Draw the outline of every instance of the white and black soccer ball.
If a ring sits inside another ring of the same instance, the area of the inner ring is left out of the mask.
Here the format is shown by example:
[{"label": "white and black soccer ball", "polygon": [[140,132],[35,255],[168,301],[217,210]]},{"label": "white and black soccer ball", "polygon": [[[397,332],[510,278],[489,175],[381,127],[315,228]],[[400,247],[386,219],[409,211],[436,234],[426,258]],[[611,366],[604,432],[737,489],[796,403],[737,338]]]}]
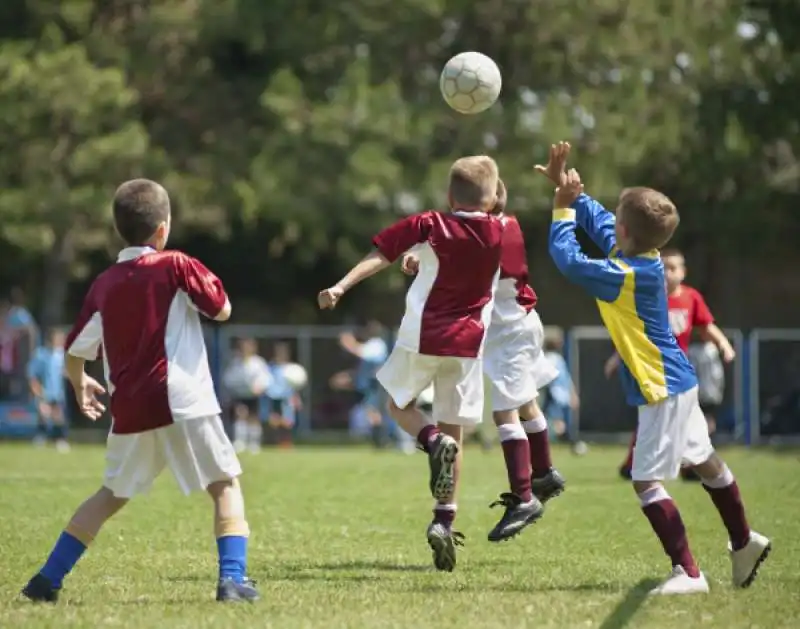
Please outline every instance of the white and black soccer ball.
[{"label": "white and black soccer ball", "polygon": [[463,52],[451,58],[445,65],[440,76],[440,88],[443,98],[450,107],[461,114],[476,114],[486,110],[494,104],[499,96],[502,86],[502,78],[499,68],[491,58],[479,52]]}]

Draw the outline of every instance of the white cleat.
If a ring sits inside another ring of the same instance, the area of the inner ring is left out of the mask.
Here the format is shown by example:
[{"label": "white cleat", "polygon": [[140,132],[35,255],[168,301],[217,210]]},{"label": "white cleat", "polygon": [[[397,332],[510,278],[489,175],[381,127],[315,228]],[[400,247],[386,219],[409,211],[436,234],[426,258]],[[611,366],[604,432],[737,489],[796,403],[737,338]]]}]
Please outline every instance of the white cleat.
[{"label": "white cleat", "polygon": [[59,453],[69,453],[71,449],[70,445],[65,439],[61,439],[56,441],[55,445],[56,449]]},{"label": "white cleat", "polygon": [[674,566],[670,576],[656,588],[650,591],[650,595],[680,595],[704,593],[709,593],[709,585],[702,571],[697,578],[690,577],[685,571],[682,566]]},{"label": "white cleat", "polygon": [[734,586],[741,588],[748,588],[755,579],[759,568],[771,551],[771,543],[769,539],[755,531],[751,531],[749,541],[745,547],[734,552],[729,542],[728,548],[732,564],[732,578]]}]

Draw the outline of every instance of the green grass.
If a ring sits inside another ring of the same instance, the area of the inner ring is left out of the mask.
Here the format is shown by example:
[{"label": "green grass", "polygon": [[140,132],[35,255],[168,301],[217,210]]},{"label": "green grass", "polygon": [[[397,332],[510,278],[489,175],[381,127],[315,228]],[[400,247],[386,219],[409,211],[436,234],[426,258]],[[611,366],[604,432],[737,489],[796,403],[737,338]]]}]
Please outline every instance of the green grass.
[{"label": "green grass", "polygon": [[468,536],[455,573],[444,574],[433,571],[424,535],[430,512],[424,456],[374,452],[364,449],[297,449],[245,457],[244,483],[251,529],[250,568],[264,599],[253,606],[224,606],[214,603],[215,560],[210,503],[203,495],[182,498],[168,473],[158,481],[151,494],[132,503],[110,523],[69,578],[58,607],[33,605],[17,600],[17,591],[40,564],[75,507],[98,486],[103,467],[103,450],[86,446],[62,456],[17,445],[0,447],[0,627],[225,628],[492,628],[581,629],[744,628],[779,629],[800,626],[800,479],[797,456],[736,450],[723,453],[739,479],[754,528],[773,538],[774,550],[751,589],[737,592],[730,585],[725,533],[706,494],[695,484],[674,483],[669,488],[683,510],[695,553],[711,584],[711,595],[646,601],[646,589],[670,568],[640,511],[630,487],[614,475],[622,450],[595,448],[583,459],[557,449],[556,462],[569,481],[568,491],[552,503],[544,519],[512,542],[492,546],[485,538],[500,512],[486,507],[506,485],[500,452],[468,451],[457,527]]}]

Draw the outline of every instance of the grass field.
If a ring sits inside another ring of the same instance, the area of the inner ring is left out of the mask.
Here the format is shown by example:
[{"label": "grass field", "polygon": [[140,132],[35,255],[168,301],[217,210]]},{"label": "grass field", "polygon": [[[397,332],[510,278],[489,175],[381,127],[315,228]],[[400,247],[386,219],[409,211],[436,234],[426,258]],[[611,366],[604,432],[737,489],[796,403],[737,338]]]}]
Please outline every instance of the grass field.
[{"label": "grass field", "polygon": [[0,448],[0,627],[34,629],[49,627],[214,628],[510,628],[656,629],[675,628],[800,628],[800,469],[797,455],[733,450],[724,454],[738,476],[754,528],[772,537],[775,549],[752,588],[739,592],[730,587],[725,533],[706,494],[696,485],[676,483],[669,488],[683,510],[695,553],[713,588],[709,596],[648,600],[645,593],[669,568],[627,484],[614,475],[622,450],[596,448],[580,459],[558,449],[555,457],[569,484],[566,494],[552,502],[542,522],[508,544],[492,545],[485,538],[500,512],[486,507],[506,485],[500,451],[469,450],[457,528],[468,536],[455,573],[435,573],[424,538],[431,502],[426,496],[426,464],[422,455],[407,456],[364,449],[305,449],[267,452],[246,458],[244,483],[251,529],[250,571],[264,598],[256,605],[224,606],[214,603],[215,561],[209,501],[201,495],[183,499],[168,474],[161,478],[150,495],[130,505],[104,531],[70,577],[57,607],[33,605],[17,600],[17,591],[38,567],[75,506],[98,485],[103,466],[103,449],[86,446],[64,455],[9,444]]}]

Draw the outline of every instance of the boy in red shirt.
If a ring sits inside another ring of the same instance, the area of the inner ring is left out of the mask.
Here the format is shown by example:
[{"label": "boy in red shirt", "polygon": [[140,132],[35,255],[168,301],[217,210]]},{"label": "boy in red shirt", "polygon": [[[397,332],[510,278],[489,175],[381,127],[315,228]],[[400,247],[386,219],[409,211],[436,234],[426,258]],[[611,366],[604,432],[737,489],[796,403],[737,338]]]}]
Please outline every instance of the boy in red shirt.
[{"label": "boy in red shirt", "polygon": [[[724,362],[729,363],[735,359],[735,352],[729,340],[715,323],[714,318],[701,294],[695,289],[683,283],[686,276],[686,267],[684,255],[678,249],[671,248],[662,250],[661,257],[664,265],[668,303],[670,325],[680,348],[687,354],[693,332],[696,328],[702,340],[716,345]],[[629,480],[630,476],[635,438],[635,433],[625,460],[620,468],[620,475]],[[615,353],[606,363],[605,370],[606,376],[610,377],[616,370],[619,363],[619,356]],[[710,432],[714,431],[715,426],[713,417],[707,416]],[[684,479],[696,479],[689,470],[681,473]]]},{"label": "boy in red shirt", "polygon": [[[481,359],[499,276],[503,222],[491,214],[495,205],[499,171],[494,160],[484,155],[460,158],[451,167],[448,194],[450,212],[429,211],[407,217],[383,230],[373,239],[374,249],[334,286],[319,293],[318,302],[321,309],[334,308],[345,292],[366,278],[386,268],[413,247],[419,260],[419,270],[407,294],[405,312],[394,349],[375,376],[389,395],[389,412],[403,430],[416,437],[419,445],[428,455],[430,470],[429,488],[435,501],[433,520],[427,530],[427,541],[432,550],[435,568],[452,572],[456,563],[455,546],[461,544],[462,535],[452,530],[456,512],[456,493],[460,472],[463,428],[481,423],[483,412],[483,380]],[[432,384],[434,389],[432,422],[416,407],[416,400]]]}]

